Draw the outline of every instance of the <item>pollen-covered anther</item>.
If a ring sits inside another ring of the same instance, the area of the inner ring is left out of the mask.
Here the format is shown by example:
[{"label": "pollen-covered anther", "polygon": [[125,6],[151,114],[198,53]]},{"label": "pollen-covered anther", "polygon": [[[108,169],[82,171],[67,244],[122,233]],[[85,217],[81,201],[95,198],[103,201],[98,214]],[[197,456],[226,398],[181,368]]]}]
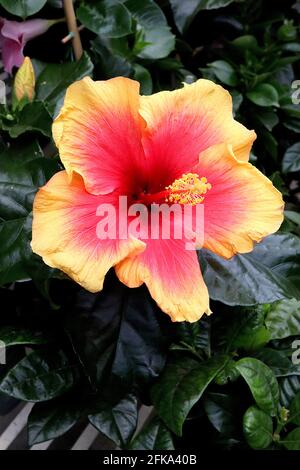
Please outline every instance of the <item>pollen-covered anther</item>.
[{"label": "pollen-covered anther", "polygon": [[188,174],[183,174],[181,178],[177,179],[170,185],[166,187],[168,194],[166,198],[166,202],[176,203],[183,204],[195,205],[204,201],[204,196],[207,192],[212,187],[205,177],[199,177],[199,175],[195,173],[186,173]]}]

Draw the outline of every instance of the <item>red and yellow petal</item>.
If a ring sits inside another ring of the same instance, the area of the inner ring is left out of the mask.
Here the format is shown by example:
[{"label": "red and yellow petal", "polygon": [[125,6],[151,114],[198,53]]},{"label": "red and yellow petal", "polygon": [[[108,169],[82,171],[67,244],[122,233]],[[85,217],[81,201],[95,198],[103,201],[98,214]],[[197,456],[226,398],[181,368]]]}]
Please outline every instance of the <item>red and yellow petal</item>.
[{"label": "red and yellow petal", "polygon": [[196,252],[188,250],[186,248],[184,240],[147,240],[147,247],[144,252],[137,255],[128,257],[119,263],[115,268],[117,275],[122,282],[130,287],[137,287],[144,283],[146,284],[151,295],[162,310],[170,316],[172,321],[186,321],[193,322],[198,320],[205,313],[210,314],[209,303],[209,298],[207,288],[203,280],[198,261]]},{"label": "red and yellow petal", "polygon": [[191,169],[198,161],[199,153],[209,147],[223,142],[231,144],[238,159],[248,161],[251,147],[256,135],[254,131],[250,131],[233,119],[232,110],[232,100],[228,91],[208,80],[201,79],[190,85],[186,85],[181,89],[174,91],[163,91],[150,96],[142,96],[140,102],[140,112],[147,124],[143,136],[143,144],[147,158],[150,173],[154,178],[157,174],[161,175],[160,182],[165,185],[172,181]]},{"label": "red and yellow petal", "polygon": [[69,176],[75,171],[83,177],[86,189],[93,194],[105,194],[117,189],[127,191],[136,181],[136,175],[143,173],[144,154],[141,142],[141,130],[144,124],[139,112],[139,86],[138,82],[122,77],[118,77],[105,81],[94,81],[87,77],[82,80],[74,83],[67,90],[63,106],[53,125],[53,136],[59,151],[61,159]]},{"label": "red and yellow petal", "polygon": [[200,154],[199,163],[192,171],[205,176],[212,187],[205,196],[204,205],[204,247],[226,258],[230,258],[236,253],[246,253],[251,251],[255,242],[259,242],[265,237],[277,231],[283,220],[283,211],[284,205],[281,193],[272,185],[271,181],[250,163],[237,160],[230,146],[224,144],[211,147]]},{"label": "red and yellow petal", "polygon": [[102,196],[90,195],[85,189],[82,178],[75,173],[70,184],[65,171],[61,171],[52,177],[50,181],[38,191],[34,203],[33,211],[32,250],[43,258],[46,264],[61,270],[89,291],[96,292],[102,289],[104,277],[108,270],[123,259],[130,255],[134,255],[145,249],[145,242],[132,238],[125,240],[114,240],[110,239],[102,240],[97,237],[97,225],[101,219],[97,214],[97,209],[101,203],[109,203],[116,206],[116,195]]}]

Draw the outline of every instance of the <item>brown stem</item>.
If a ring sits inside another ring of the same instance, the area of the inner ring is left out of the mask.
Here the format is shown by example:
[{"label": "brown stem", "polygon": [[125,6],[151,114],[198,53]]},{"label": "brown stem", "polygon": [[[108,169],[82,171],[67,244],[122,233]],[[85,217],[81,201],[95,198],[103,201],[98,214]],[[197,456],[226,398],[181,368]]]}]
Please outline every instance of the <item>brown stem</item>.
[{"label": "brown stem", "polygon": [[74,37],[72,39],[72,44],[76,60],[80,59],[83,53],[83,51],[79,31],[78,33],[77,23],[72,0],[64,0],[64,9],[67,23],[69,32],[74,34]]}]

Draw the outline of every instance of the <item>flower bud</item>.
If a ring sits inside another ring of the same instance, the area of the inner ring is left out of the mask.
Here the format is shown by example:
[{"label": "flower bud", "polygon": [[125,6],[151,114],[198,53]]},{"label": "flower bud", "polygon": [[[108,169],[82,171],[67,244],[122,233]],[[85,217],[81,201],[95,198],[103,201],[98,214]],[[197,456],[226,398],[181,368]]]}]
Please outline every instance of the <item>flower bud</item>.
[{"label": "flower bud", "polygon": [[14,95],[17,102],[23,101],[23,100],[32,102],[34,98],[35,92],[35,75],[32,63],[29,57],[25,57],[23,63],[17,72],[15,77],[14,86]]}]

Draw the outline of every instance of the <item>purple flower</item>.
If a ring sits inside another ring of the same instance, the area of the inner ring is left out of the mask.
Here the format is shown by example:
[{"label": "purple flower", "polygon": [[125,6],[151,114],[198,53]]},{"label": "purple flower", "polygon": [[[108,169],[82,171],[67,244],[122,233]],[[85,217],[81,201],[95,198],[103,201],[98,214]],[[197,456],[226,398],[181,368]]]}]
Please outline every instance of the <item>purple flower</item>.
[{"label": "purple flower", "polygon": [[27,41],[46,32],[51,25],[57,22],[56,20],[38,19],[34,19],[21,22],[7,20],[3,18],[0,18],[0,50],[2,55],[2,59],[5,71],[11,73],[13,66],[20,67],[24,59],[23,50]]}]

